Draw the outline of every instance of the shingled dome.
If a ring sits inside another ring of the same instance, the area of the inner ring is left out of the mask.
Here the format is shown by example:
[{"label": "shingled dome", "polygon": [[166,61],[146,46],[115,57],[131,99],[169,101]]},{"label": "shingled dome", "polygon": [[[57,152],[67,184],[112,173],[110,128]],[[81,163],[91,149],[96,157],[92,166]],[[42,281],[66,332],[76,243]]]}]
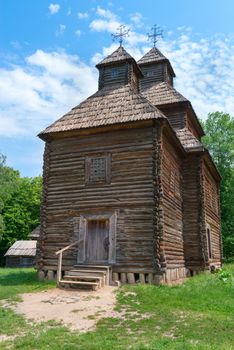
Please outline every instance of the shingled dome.
[{"label": "shingled dome", "polygon": [[105,58],[99,63],[95,66],[97,67],[101,67],[103,65],[112,64],[116,62],[127,61],[125,60],[135,61],[133,57],[121,46],[119,46],[113,53],[109,55]]},{"label": "shingled dome", "polygon": [[168,65],[173,77],[175,77],[176,76],[174,71],[171,65],[169,60],[160,52],[160,50],[155,47],[153,47],[150,51],[145,54],[137,63],[140,66],[158,62],[163,62],[163,61],[167,62]]}]

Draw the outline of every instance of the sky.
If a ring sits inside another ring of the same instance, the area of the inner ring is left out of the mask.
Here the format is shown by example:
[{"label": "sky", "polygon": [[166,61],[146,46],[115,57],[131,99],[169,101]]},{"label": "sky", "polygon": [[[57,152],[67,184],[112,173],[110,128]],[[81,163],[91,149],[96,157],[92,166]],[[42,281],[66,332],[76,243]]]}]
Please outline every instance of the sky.
[{"label": "sky", "polygon": [[163,29],[163,38],[158,41],[157,46],[171,62],[176,74],[175,88],[190,100],[199,118],[205,119],[209,112],[222,111],[233,115],[234,107],[234,25],[233,17],[234,9],[234,0],[106,0],[57,0],[52,1],[42,0],[38,1],[28,0],[0,0],[0,153],[7,155],[7,164],[20,171],[21,175],[30,177],[42,174],[44,142],[36,136],[39,132],[97,90],[98,73],[95,65],[104,57],[112,52],[118,47],[118,42],[113,42],[111,36],[122,23],[130,30],[129,37],[125,38],[124,48],[137,60],[152,47],[146,35],[155,23]]}]

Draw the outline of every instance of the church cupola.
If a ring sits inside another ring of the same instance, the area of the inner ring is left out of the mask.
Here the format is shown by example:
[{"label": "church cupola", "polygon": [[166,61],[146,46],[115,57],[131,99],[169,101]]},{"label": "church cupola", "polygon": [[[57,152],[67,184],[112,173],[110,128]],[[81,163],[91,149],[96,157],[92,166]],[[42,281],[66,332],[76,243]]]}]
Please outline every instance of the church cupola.
[{"label": "church cupola", "polygon": [[117,50],[115,50],[112,54],[108,56],[95,66],[99,69],[99,90],[106,87],[117,87],[129,84],[133,86],[136,91],[139,91],[139,79],[143,77],[143,75],[141,71],[133,57],[120,45]]},{"label": "church cupola", "polygon": [[173,86],[173,79],[175,75],[174,71],[171,65],[169,60],[155,47],[154,47],[148,52],[137,62],[143,74],[143,77],[140,82],[141,90],[147,89],[150,86],[156,83],[166,82]]}]

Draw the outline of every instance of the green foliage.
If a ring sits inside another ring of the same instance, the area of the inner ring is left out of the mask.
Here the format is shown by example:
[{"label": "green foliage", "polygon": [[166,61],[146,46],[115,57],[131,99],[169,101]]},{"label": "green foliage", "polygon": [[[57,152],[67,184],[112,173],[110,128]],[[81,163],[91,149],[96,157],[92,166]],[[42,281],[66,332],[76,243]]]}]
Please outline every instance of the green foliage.
[{"label": "green foliage", "polygon": [[[225,265],[222,271],[215,274],[201,274],[187,280],[184,284],[175,286],[133,285],[127,285],[118,289],[116,309],[120,311],[120,318],[116,312],[116,317],[99,320],[96,329],[86,333],[72,332],[53,321],[42,323],[28,322],[21,316],[15,314],[9,309],[0,309],[0,334],[16,335],[16,338],[0,343],[1,349],[66,350],[86,349],[91,350],[123,350],[127,349],[138,350],[226,350],[234,349],[234,340],[233,335],[234,321],[233,284],[223,282],[221,275],[234,276],[234,265]],[[9,300],[17,300],[19,291],[33,292],[51,287],[48,282],[36,282],[36,273],[30,270],[11,269],[0,269],[0,283],[5,290],[0,295],[0,299],[9,296]],[[79,313],[77,313],[77,320],[79,320]]]},{"label": "green foliage", "polygon": [[29,234],[39,223],[40,202],[41,198],[42,182],[41,177],[29,178],[20,177],[19,172],[5,165],[5,157],[0,156],[0,262],[3,261],[3,256],[6,250],[17,240],[27,239]]},{"label": "green foliage", "polygon": [[222,177],[221,188],[221,208],[222,230],[224,253],[225,258],[234,257],[234,118],[227,114],[221,112],[209,113],[207,120],[203,124],[206,135],[203,139],[203,141],[209,150],[215,162]]}]

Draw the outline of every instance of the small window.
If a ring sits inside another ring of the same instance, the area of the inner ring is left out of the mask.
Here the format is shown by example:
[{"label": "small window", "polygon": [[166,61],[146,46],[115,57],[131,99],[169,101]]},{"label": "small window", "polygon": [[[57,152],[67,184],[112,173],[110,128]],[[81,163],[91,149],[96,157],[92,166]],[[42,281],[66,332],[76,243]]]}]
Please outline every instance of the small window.
[{"label": "small window", "polygon": [[146,71],[145,74],[146,77],[153,77],[155,74],[155,72],[153,71]]},{"label": "small window", "polygon": [[110,155],[99,155],[101,156],[86,157],[86,183],[92,184],[101,183],[106,183],[110,182]]},{"label": "small window", "polygon": [[115,68],[111,69],[111,77],[114,78],[118,76],[119,74],[119,69]]},{"label": "small window", "polygon": [[209,259],[212,259],[212,251],[211,238],[211,234],[210,229],[208,226],[206,230],[207,237],[207,241],[208,255]]}]

